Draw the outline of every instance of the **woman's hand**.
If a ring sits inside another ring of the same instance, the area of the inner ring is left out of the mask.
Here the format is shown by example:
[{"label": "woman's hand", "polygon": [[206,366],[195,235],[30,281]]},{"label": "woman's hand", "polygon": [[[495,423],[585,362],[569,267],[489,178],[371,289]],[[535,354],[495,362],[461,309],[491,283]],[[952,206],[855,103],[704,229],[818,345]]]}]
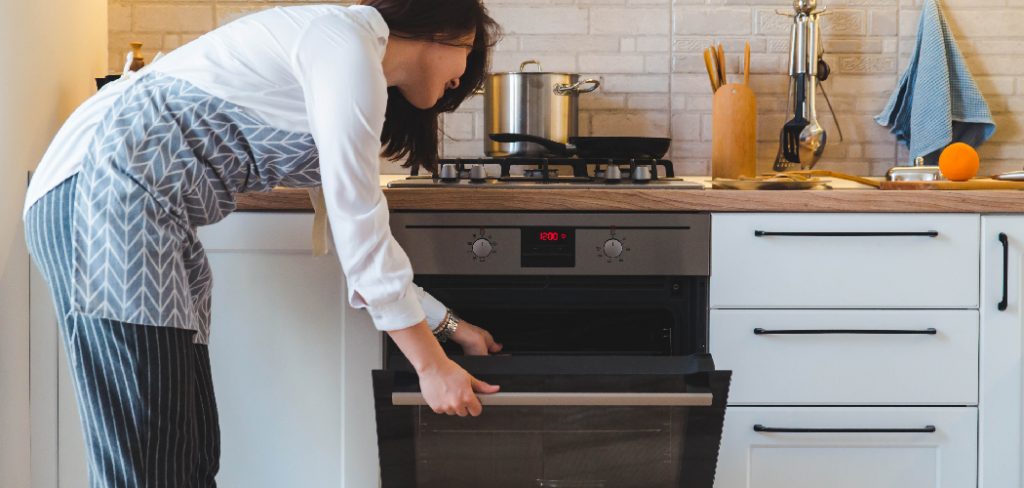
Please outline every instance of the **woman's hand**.
[{"label": "woman's hand", "polygon": [[418,373],[421,393],[434,412],[460,416],[471,415],[476,416],[481,413],[482,407],[475,393],[496,393],[500,388],[496,385],[491,385],[474,378],[466,371],[447,357],[425,320],[413,326],[403,329],[393,330],[388,333]]},{"label": "woman's hand", "polygon": [[495,342],[491,334],[487,331],[464,320],[460,320],[455,332],[450,339],[462,346],[465,355],[484,356],[497,353],[501,351],[503,346],[499,343]]},{"label": "woman's hand", "polygon": [[419,383],[422,394],[434,412],[440,414],[457,415],[463,417],[468,415],[477,416],[482,412],[482,406],[475,393],[489,394],[498,392],[498,385],[491,385],[475,378],[454,362],[447,358],[419,372]]}]

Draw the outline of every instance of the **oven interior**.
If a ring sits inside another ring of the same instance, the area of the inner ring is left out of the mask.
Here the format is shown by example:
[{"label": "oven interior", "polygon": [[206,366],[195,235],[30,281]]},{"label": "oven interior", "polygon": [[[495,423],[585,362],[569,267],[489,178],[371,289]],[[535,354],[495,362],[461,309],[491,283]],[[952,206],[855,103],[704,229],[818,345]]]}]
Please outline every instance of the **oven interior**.
[{"label": "oven interior", "polygon": [[[488,330],[503,347],[502,354],[519,356],[540,355],[660,356],[693,354],[707,352],[707,310],[708,278],[689,276],[672,277],[660,276],[431,276],[417,276],[416,282],[467,321]],[[389,367],[393,358],[401,355],[396,346],[388,339],[384,359],[385,367]],[[445,345],[448,355],[461,355],[461,348],[450,343]]]}]

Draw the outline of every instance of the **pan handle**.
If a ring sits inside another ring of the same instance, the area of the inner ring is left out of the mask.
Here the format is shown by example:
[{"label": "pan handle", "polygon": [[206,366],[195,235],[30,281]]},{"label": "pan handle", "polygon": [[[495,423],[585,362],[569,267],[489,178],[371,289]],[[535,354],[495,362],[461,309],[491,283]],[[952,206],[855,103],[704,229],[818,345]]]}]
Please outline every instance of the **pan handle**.
[{"label": "pan handle", "polygon": [[525,142],[534,143],[542,146],[550,152],[568,157],[575,151],[575,146],[571,144],[563,144],[544,138],[536,136],[524,134],[502,133],[489,134],[490,139],[496,142],[503,143],[516,143]]},{"label": "pan handle", "polygon": [[555,84],[554,89],[555,94],[564,96],[572,94],[578,95],[592,92],[596,90],[600,87],[601,83],[598,79],[585,79],[572,84]]}]

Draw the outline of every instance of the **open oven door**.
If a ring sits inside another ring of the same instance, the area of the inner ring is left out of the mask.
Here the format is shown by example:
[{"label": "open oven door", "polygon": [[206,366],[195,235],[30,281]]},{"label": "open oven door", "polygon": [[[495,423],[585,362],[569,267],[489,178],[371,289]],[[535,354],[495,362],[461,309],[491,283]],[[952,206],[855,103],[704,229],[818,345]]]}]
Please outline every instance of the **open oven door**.
[{"label": "open oven door", "polygon": [[499,394],[480,396],[485,409],[480,417],[459,417],[435,414],[420,396],[417,377],[404,358],[394,361],[387,370],[373,371],[373,378],[382,488],[570,487],[712,488],[721,437],[731,372],[715,370],[710,354],[686,356],[525,356],[453,357],[456,362],[482,381],[502,386]]}]

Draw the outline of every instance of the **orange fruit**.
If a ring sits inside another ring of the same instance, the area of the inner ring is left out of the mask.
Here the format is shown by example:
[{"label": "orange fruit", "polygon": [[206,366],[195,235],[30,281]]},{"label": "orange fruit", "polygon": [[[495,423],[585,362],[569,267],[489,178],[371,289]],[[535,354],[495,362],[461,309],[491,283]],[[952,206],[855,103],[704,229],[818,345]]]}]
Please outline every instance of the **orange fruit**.
[{"label": "orange fruit", "polygon": [[965,143],[958,142],[950,145],[944,149],[939,158],[939,168],[944,177],[952,181],[967,181],[977,175],[980,165],[980,158],[976,150],[971,146]]}]

